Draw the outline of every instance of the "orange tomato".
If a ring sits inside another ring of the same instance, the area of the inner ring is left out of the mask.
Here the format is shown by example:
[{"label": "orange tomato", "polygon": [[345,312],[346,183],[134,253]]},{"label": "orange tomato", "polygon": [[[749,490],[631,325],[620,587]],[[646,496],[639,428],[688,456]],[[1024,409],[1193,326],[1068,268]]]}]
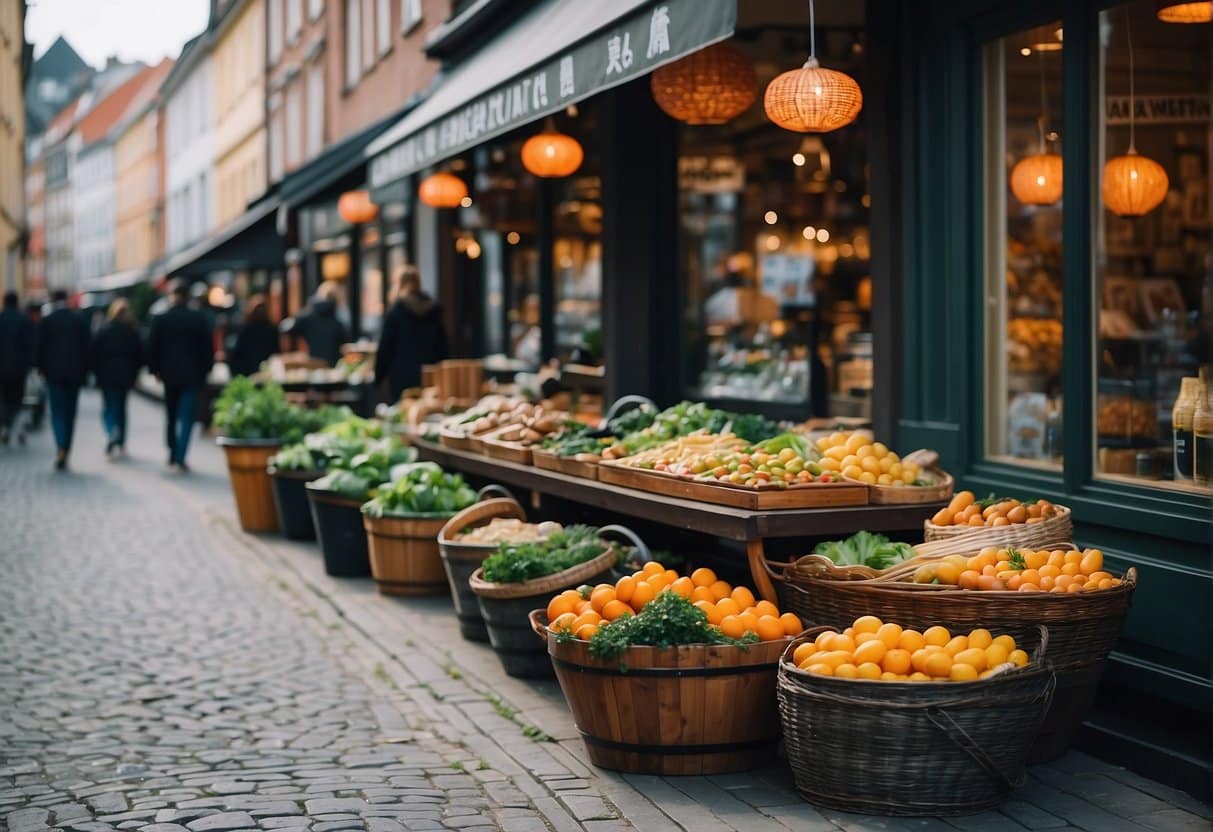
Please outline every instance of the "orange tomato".
[{"label": "orange tomato", "polygon": [[779,616],[779,620],[786,635],[796,635],[802,632],[804,628],[802,623],[799,617],[792,613],[788,612]]},{"label": "orange tomato", "polygon": [[638,582],[633,576],[625,576],[617,581],[615,589],[615,597],[619,600],[629,604],[636,588]]},{"label": "orange tomato", "polygon": [[716,602],[731,595],[732,589],[731,585],[722,580],[718,580],[709,586]]},{"label": "orange tomato", "polygon": [[743,586],[739,586],[734,589],[731,594],[732,599],[737,602],[740,608],[744,610],[756,605],[756,600],[751,590]]},{"label": "orange tomato", "polygon": [[759,637],[763,641],[771,641],[781,639],[785,637],[784,627],[777,617],[769,615],[765,615],[758,618],[756,631]]},{"label": "orange tomato", "polygon": [[723,617],[715,605],[709,601],[698,601],[694,602],[695,606],[703,610],[710,624],[718,625],[722,622]]},{"label": "orange tomato", "polygon": [[697,587],[709,587],[718,580],[716,574],[713,570],[705,567],[701,567],[696,569],[692,572],[690,577],[693,583]]},{"label": "orange tomato", "polygon": [[612,599],[603,606],[602,615],[607,621],[613,621],[625,615],[632,614],[632,609],[625,603],[616,599]]}]

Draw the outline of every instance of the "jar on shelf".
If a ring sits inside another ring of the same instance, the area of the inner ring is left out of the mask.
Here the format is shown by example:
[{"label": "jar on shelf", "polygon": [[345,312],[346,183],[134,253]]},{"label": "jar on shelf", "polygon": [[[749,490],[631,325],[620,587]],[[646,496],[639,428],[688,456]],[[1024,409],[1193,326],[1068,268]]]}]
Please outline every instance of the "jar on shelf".
[{"label": "jar on shelf", "polygon": [[1157,406],[1148,380],[1110,379],[1101,379],[1098,384],[1097,417],[1097,432],[1100,437],[1115,440],[1155,439],[1158,433]]},{"label": "jar on shelf", "polygon": [[1193,420],[1200,392],[1201,381],[1199,377],[1184,377],[1181,382],[1180,392],[1175,402],[1172,413],[1174,476],[1176,480],[1191,480],[1193,476],[1193,458],[1194,445]]}]

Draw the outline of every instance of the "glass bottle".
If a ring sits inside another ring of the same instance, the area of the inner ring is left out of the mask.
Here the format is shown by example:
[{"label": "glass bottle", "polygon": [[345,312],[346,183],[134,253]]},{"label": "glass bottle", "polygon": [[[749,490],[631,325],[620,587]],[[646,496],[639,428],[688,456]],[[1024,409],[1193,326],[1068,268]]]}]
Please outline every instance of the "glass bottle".
[{"label": "glass bottle", "polygon": [[1174,474],[1175,480],[1190,480],[1193,476],[1193,424],[1194,414],[1199,396],[1201,382],[1199,377],[1184,377],[1181,382],[1181,388],[1172,410]]},{"label": "glass bottle", "polygon": [[1210,367],[1201,367],[1198,399],[1193,417],[1194,449],[1194,482],[1200,486],[1209,487],[1213,472],[1213,401],[1210,401],[1210,394],[1213,390],[1213,373]]}]

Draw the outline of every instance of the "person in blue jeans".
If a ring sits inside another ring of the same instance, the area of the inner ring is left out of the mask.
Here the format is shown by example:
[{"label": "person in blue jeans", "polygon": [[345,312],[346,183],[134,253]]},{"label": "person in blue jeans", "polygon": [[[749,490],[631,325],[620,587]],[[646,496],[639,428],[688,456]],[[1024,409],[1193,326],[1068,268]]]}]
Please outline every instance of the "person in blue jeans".
[{"label": "person in blue jeans", "polygon": [[52,427],[57,447],[55,469],[59,471],[65,470],[72,443],[79,391],[86,379],[88,362],[89,334],[87,321],[67,306],[67,292],[58,288],[51,293],[52,311],[42,319],[37,328],[36,349],[38,370],[46,380]]},{"label": "person in blue jeans", "polygon": [[90,353],[91,368],[103,398],[102,422],[107,436],[106,455],[110,456],[116,452],[125,454],[127,411],[127,398],[136,381],[139,369],[142,365],[142,345],[128,301],[122,297],[113,301],[109,307],[106,322],[93,337]]},{"label": "person in blue jeans", "polygon": [[166,443],[169,450],[168,467],[183,473],[189,471],[186,456],[193,428],[197,399],[213,364],[214,353],[210,325],[203,313],[189,306],[189,287],[186,281],[177,279],[170,286],[171,307],[152,319],[147,346],[147,366],[163,382],[166,413]]}]

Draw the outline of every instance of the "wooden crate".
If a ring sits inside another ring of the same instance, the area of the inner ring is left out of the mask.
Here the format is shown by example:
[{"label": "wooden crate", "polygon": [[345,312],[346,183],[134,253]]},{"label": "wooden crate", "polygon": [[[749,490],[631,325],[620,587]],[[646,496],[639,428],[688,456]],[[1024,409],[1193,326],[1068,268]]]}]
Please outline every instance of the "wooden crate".
[{"label": "wooden crate", "polygon": [[866,484],[849,482],[811,483],[792,485],[785,488],[774,486],[749,487],[726,483],[703,482],[668,473],[629,467],[618,461],[604,461],[599,464],[598,479],[602,482],[668,496],[754,510],[785,509],[864,505],[868,503],[869,490]]},{"label": "wooden crate", "polygon": [[597,480],[600,457],[588,454],[581,454],[571,457],[563,457],[542,448],[533,448],[532,453],[532,463],[538,468],[592,480]]}]

